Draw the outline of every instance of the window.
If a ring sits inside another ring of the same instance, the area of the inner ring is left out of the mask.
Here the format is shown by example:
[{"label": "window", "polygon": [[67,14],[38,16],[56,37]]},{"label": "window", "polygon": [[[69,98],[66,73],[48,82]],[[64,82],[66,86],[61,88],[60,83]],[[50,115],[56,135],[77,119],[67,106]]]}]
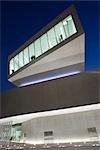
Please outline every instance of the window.
[{"label": "window", "polygon": [[49,142],[47,143],[52,142],[53,138],[53,131],[45,131],[44,134],[44,138],[45,142]]},{"label": "window", "polygon": [[16,71],[20,68],[24,66],[26,64],[38,57],[43,53],[44,53],[50,49],[51,48],[55,46],[59,43],[63,41],[64,40],[77,32],[73,19],[71,15],[68,16],[63,20],[50,29],[47,33],[44,33],[41,37],[34,41],[34,43],[32,43],[17,55],[12,59],[11,59],[9,64],[10,68],[9,69],[9,73],[11,74],[15,71]]},{"label": "window", "polygon": [[35,43],[35,56],[36,58],[42,54],[41,49],[40,42],[40,38],[36,40]]},{"label": "window", "polygon": [[42,53],[46,52],[49,48],[47,37],[47,36],[46,32],[45,34],[41,36],[41,43]]},{"label": "window", "polygon": [[18,56],[17,54],[14,58],[14,71],[17,71],[19,69]]},{"label": "window", "polygon": [[55,31],[58,44],[59,43],[65,39],[66,39],[65,31],[64,30],[62,22],[58,23],[55,27]]},{"label": "window", "polygon": [[53,131],[45,131],[44,134],[44,136],[53,136]]},{"label": "window", "polygon": [[29,45],[29,59],[30,61],[34,59],[35,59],[34,46],[34,44],[33,43]]},{"label": "window", "polygon": [[[12,123],[11,122],[0,123],[0,143],[1,143],[2,140],[3,142],[9,141],[10,137],[11,137],[11,129],[12,129]],[[1,145],[1,144],[0,144]],[[1,147],[1,146],[0,146]],[[1,149],[1,148],[0,148]]]},{"label": "window", "polygon": [[29,47],[25,48],[24,52],[23,50],[24,56],[24,65],[28,63],[29,63],[29,55],[28,48]]},{"label": "window", "polygon": [[20,123],[18,124],[16,124],[12,125],[11,132],[10,141],[13,142],[11,141],[16,142],[14,141],[19,142],[20,142],[22,135],[22,124]]},{"label": "window", "polygon": [[48,41],[50,48],[55,47],[53,46],[57,45],[56,36],[55,35],[54,28],[50,29],[47,33],[48,37]]},{"label": "window", "polygon": [[89,127],[91,128],[87,128],[89,136],[92,137],[98,137],[98,136],[97,132],[96,127]]},{"label": "window", "polygon": [[75,26],[74,22],[71,15],[70,15],[65,19],[64,18],[63,23],[66,33],[67,37],[71,36],[72,35],[77,32]]},{"label": "window", "polygon": [[67,39],[69,37],[69,33],[67,21],[66,19],[63,20],[63,24],[65,31]]},{"label": "window", "polygon": [[24,65],[23,60],[23,51],[19,53],[19,68],[20,68]]},{"label": "window", "polygon": [[13,58],[10,60],[9,66],[9,70],[10,76],[14,71],[14,69]]}]

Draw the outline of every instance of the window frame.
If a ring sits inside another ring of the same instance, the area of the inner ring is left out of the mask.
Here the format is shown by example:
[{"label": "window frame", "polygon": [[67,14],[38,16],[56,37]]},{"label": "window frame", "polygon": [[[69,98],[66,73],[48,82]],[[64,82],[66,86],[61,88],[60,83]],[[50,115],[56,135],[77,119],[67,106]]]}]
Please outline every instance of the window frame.
[{"label": "window frame", "polygon": [[[76,29],[78,31],[74,34],[76,35],[72,35],[71,37],[69,37],[64,41],[63,41],[60,43],[49,49],[48,50],[46,54],[42,53],[39,58],[37,57],[34,61],[30,61],[29,64],[30,66],[33,62],[34,63],[39,60],[39,59],[44,57],[53,51],[53,50],[50,49],[54,49],[55,51],[57,45],[57,48],[63,45],[64,44],[65,44],[76,37],[82,34],[83,32],[84,34],[84,31],[79,19],[75,8],[73,5],[68,8],[62,13],[58,16],[51,22],[41,30],[34,36],[26,42],[24,42],[26,43],[17,50],[19,51],[15,50],[17,51],[15,52],[11,55],[9,57],[9,62],[11,58],[21,52],[24,47],[28,47],[33,41],[33,44],[36,40],[37,39],[41,37],[42,35],[46,33],[52,28],[60,22],[61,22],[67,17],[70,15],[71,15]],[[24,66],[20,68],[15,72],[12,74],[14,74],[22,69],[24,69]],[[9,74],[8,77],[11,76],[13,76]]]}]

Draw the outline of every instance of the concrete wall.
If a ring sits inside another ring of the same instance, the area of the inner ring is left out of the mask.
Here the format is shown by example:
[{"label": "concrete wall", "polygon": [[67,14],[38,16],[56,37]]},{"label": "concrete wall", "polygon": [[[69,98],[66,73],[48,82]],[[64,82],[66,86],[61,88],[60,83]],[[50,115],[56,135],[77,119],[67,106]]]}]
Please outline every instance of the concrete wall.
[{"label": "concrete wall", "polygon": [[[26,83],[27,80],[27,82],[32,81],[34,81],[34,76],[40,76],[36,79],[39,80],[40,78],[44,78],[40,75],[43,74],[45,78],[46,71],[49,74],[47,75],[51,74],[51,72],[58,69],[58,71],[60,75],[60,70],[65,67],[69,67],[69,73],[70,71],[70,66],[72,67],[73,65],[73,71],[75,68],[74,69],[75,64],[76,66],[82,63],[84,63],[84,53],[85,45],[84,34],[83,34],[79,36],[66,44],[65,44],[59,48],[53,51],[53,52],[42,58],[36,62],[28,66],[24,69],[21,71],[20,71],[11,77],[10,76],[9,81],[19,86]],[[82,66],[80,70],[84,70]],[[47,52],[49,53],[48,50]],[[30,77],[30,81],[29,79]]]},{"label": "concrete wall", "polygon": [[[96,111],[91,111],[68,114],[58,115],[56,116],[42,117],[30,120],[30,121],[25,122],[22,124],[22,128],[23,132],[26,136],[24,139],[25,142],[30,143],[40,144],[49,143],[65,143],[76,142],[93,141],[99,141],[100,139],[100,110],[94,110]],[[49,137],[45,139],[44,134],[45,131],[53,131],[53,135],[51,139],[49,135]],[[96,132],[88,132],[88,128],[95,128],[96,130]]]},{"label": "concrete wall", "polygon": [[41,111],[57,109],[83,105],[90,104],[98,103],[100,102],[99,91],[99,74],[97,73],[80,73],[82,74],[75,75],[54,80],[41,83],[24,87],[20,88],[16,88],[3,93],[2,94],[2,117],[15,115],[33,112],[37,112]]}]

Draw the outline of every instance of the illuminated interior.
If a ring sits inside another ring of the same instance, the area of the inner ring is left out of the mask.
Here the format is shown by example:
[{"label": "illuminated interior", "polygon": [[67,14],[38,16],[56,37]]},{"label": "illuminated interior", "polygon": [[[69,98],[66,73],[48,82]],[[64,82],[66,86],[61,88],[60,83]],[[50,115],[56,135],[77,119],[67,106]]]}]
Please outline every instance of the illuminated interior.
[{"label": "illuminated interior", "polygon": [[38,57],[55,46],[63,41],[77,32],[73,19],[71,15],[70,15],[65,18],[65,19],[61,21],[52,28],[47,32],[40,37],[36,40],[34,41],[27,47],[15,56],[9,61],[9,73],[10,75],[17,71],[17,70],[21,68]]}]

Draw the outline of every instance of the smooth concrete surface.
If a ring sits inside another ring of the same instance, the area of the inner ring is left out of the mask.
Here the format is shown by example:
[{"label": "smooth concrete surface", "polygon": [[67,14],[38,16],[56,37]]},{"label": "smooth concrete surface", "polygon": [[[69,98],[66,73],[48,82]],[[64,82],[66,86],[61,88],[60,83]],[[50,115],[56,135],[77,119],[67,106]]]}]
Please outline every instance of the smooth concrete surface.
[{"label": "smooth concrete surface", "polygon": [[[29,121],[23,122],[22,125],[22,134],[23,132],[26,136],[23,140],[24,142],[32,144],[45,143],[62,143],[68,142],[66,143],[74,142],[78,142],[76,141],[82,142],[86,141],[91,141],[95,140],[100,141],[100,110],[94,110],[96,111],[92,111],[80,112],[76,113],[52,116],[46,117],[42,117],[34,119],[32,119]],[[52,131],[53,133],[53,135],[49,137],[48,135],[45,140],[44,132],[48,132],[46,131]],[[96,131],[90,131],[89,133],[88,129],[90,130],[91,128],[95,128]]]},{"label": "smooth concrete surface", "polygon": [[[70,149],[74,147],[76,148],[85,147],[100,147],[100,109],[96,110],[94,110],[79,112],[70,113],[59,115],[42,117],[38,117],[24,122],[22,122],[20,130],[21,132],[20,139],[17,138],[18,134],[15,138],[15,133],[8,135],[8,134],[10,129],[11,132],[11,128],[10,127],[8,131],[7,129],[6,136],[7,134],[9,138],[5,139],[6,138],[1,136],[2,141],[0,144],[1,145],[2,144],[6,147],[12,147],[17,148],[20,144],[20,147],[25,147],[30,148],[34,147],[38,149],[42,149],[43,148],[47,149],[51,148],[53,149],[57,147],[60,149],[61,148],[65,148],[65,147]],[[50,134],[45,135],[44,133],[49,131],[50,133],[52,130],[52,135]],[[20,124],[20,119],[19,122],[16,124],[14,125]],[[8,140],[11,138],[12,135],[12,140]],[[7,125],[1,123],[1,125]],[[2,129],[0,133],[2,134]]]},{"label": "smooth concrete surface", "polygon": [[12,89],[2,93],[2,117],[19,115],[22,114],[32,113],[46,111],[60,109],[73,107],[85,105],[100,103],[100,84],[99,72],[94,72],[84,72],[79,74],[61,78],[32,85],[24,87]]},{"label": "smooth concrete surface", "polygon": [[66,76],[69,76],[70,73],[70,75],[72,74],[76,74],[84,71],[84,63],[80,63],[78,64],[77,64],[61,68],[55,69],[56,70],[51,70],[49,71],[36,74],[33,76],[33,75],[22,78],[13,82],[13,84],[18,85],[16,86],[21,87],[29,85],[38,83],[42,83],[42,82],[46,81],[50,80],[49,81],[54,79],[59,78],[62,76],[65,76],[66,73]]},{"label": "smooth concrete surface", "polygon": [[[8,74],[8,78],[10,78],[14,76],[15,76],[21,72],[23,72],[24,69],[29,68],[29,66],[36,63],[37,62],[39,62],[41,65],[41,61],[39,61],[40,59],[44,60],[46,60],[41,58],[48,58],[49,60],[53,58],[53,59],[59,56],[60,53],[61,55],[62,50],[58,55],[58,56],[56,55],[52,57],[45,57],[48,56],[46,55],[51,56],[47,54],[50,54],[56,50],[62,47],[71,41],[73,41],[75,38],[78,39],[77,37],[78,37],[84,33],[84,31],[79,18],[76,10],[74,6],[75,5],[72,5],[65,10],[59,15],[50,22],[37,33],[33,36],[21,46],[10,55],[8,59],[9,59],[8,61],[24,49],[28,46],[34,41],[40,37],[42,35],[61,21],[66,18],[66,16],[72,15],[73,19],[75,23],[75,25],[77,29],[77,30],[76,34],[73,34],[73,36],[71,36],[65,40],[55,46],[49,50],[45,53],[40,56],[33,61],[32,61],[28,64],[18,70],[11,75],[9,76]],[[78,47],[79,47],[80,43],[78,43],[77,46],[75,45],[74,50],[73,48],[74,52],[73,55],[74,55],[76,51],[77,53],[77,49],[75,49],[75,47]],[[66,54],[68,55],[70,52],[67,48]],[[79,50],[81,53],[81,46]],[[84,43],[83,41],[83,45],[84,47]],[[70,45],[71,47],[69,48],[72,48],[72,46]],[[64,53],[63,57],[64,57],[65,53]],[[82,50],[84,51],[84,49]],[[83,53],[84,56],[84,52]],[[28,73],[27,71],[26,73]],[[61,56],[62,58],[62,55]],[[50,68],[50,65],[49,66]],[[40,69],[41,71],[41,68]],[[31,72],[32,74],[32,71]],[[25,74],[24,75],[25,77]]]},{"label": "smooth concrete surface", "polygon": [[[37,74],[45,72],[50,71],[57,69],[58,69],[69,66],[81,63],[84,63],[84,58],[85,40],[84,34],[83,34],[78,37],[74,39],[68,43],[57,49],[51,53],[44,57],[38,61],[29,66],[16,74],[17,75],[14,75],[8,79],[11,82],[15,82],[17,80],[24,79],[22,78],[28,77],[33,75],[33,76]],[[83,70],[83,68],[80,69]],[[74,71],[74,68],[73,69]]]}]

